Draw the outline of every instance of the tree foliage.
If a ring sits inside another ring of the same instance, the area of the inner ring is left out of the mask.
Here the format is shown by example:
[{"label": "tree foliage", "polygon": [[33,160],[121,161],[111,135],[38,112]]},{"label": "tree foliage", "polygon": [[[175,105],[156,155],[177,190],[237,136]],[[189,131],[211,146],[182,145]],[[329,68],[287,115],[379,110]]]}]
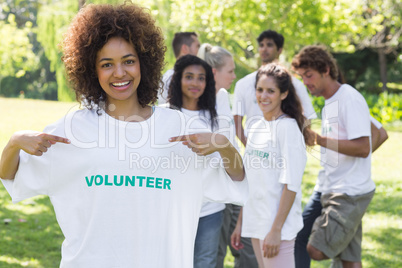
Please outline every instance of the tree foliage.
[{"label": "tree foliage", "polygon": [[32,23],[27,22],[24,28],[21,29],[17,28],[14,16],[10,15],[7,22],[3,21],[0,21],[0,36],[7,37],[2,39],[2,44],[0,47],[0,83],[2,78],[9,76],[18,78],[23,76],[28,71],[34,69],[38,61],[38,59],[32,51],[32,45],[29,40],[28,35],[31,29]]},{"label": "tree foliage", "polygon": [[[140,0],[138,3],[148,8],[165,35],[168,52],[166,56],[167,67],[171,68],[175,61],[171,46],[174,33],[180,31],[194,31],[198,33],[201,41],[224,47],[234,55],[237,67],[236,71],[239,78],[259,67],[256,39],[261,32],[267,29],[275,30],[285,35],[285,47],[280,60],[286,64],[304,45],[315,44],[323,44],[329,47],[333,53],[342,57],[343,66],[350,72],[347,76],[357,83],[366,78],[368,73],[380,73],[386,77],[401,77],[397,74],[402,68],[394,67],[397,59],[401,61],[402,5],[399,0],[287,0],[277,1],[255,0]],[[0,44],[1,61],[11,61],[2,65],[0,76],[21,75],[29,69],[31,65],[27,58],[33,58],[32,53],[36,53],[36,63],[41,58],[40,65],[48,66],[41,55],[43,50],[50,63],[50,69],[56,73],[59,100],[70,100],[75,97],[68,85],[58,46],[68,25],[83,3],[122,3],[122,0],[44,0],[40,1],[14,0],[4,0],[0,5],[0,31],[2,36],[12,36],[11,40],[5,39],[6,44]],[[372,50],[380,57],[370,60],[370,65],[376,66],[357,66],[354,61],[355,70],[350,69],[347,62],[365,55],[373,55]],[[378,84],[379,76],[370,76],[370,84]],[[12,56],[8,56],[13,46],[19,47]],[[379,62],[388,67],[388,75]],[[41,78],[44,82],[42,87],[46,89],[46,79]],[[50,71],[34,73],[42,75]],[[36,34],[40,43],[36,43]],[[357,55],[348,58],[352,53]]]},{"label": "tree foliage", "polygon": [[60,0],[62,1],[53,2],[40,8],[38,15],[38,39],[44,48],[47,58],[51,61],[50,69],[56,73],[56,78],[58,86],[58,100],[65,101],[70,101],[75,99],[74,93],[69,86],[65,73],[64,65],[61,60],[61,52],[59,48],[59,44],[62,39],[63,33],[71,20],[78,10],[78,1]]}]

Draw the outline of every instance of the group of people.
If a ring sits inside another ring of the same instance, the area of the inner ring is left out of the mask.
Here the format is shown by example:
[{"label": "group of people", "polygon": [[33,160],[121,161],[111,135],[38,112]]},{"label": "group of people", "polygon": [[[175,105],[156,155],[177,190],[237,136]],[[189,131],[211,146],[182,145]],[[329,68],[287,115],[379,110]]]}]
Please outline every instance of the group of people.
[{"label": "group of people", "polygon": [[[41,132],[21,131],[14,133],[3,151],[0,163],[0,177],[14,203],[41,194],[49,195],[64,237],[60,267],[212,267],[222,267],[228,245],[235,259],[235,267],[309,267],[311,258],[315,260],[332,259],[340,261],[344,267],[361,267],[362,218],[374,193],[375,185],[370,176],[371,154],[386,138],[386,131],[370,122],[369,109],[362,95],[352,87],[338,81],[339,73],[335,60],[324,47],[314,45],[303,48],[291,62],[312,95],[325,97],[321,135],[311,130],[309,120],[317,117],[305,86],[277,61],[285,43],[283,35],[271,30],[263,31],[257,39],[261,68],[236,82],[234,103],[231,107],[227,91],[235,79],[235,66],[232,54],[223,47],[201,44],[195,32],[180,32],[175,35],[172,45],[177,60],[173,69],[161,74],[166,49],[162,32],[148,11],[140,6],[128,2],[121,5],[85,5],[71,22],[62,42],[63,60],[77,100],[84,108],[67,115]],[[320,145],[322,166],[313,195],[302,212],[301,185],[306,162],[306,146]],[[244,155],[240,156],[238,140],[245,146]]]}]

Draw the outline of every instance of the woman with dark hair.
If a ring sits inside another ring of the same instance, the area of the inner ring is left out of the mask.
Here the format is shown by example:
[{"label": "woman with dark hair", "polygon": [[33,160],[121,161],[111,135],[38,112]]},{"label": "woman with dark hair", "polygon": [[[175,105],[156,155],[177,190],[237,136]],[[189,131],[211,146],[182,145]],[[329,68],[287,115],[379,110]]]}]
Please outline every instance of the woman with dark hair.
[{"label": "woman with dark hair", "polygon": [[295,237],[303,225],[301,214],[301,183],[306,161],[306,153],[305,142],[307,134],[302,108],[293,86],[291,76],[285,68],[277,64],[269,64],[259,68],[256,79],[256,92],[257,102],[263,114],[263,119],[255,123],[251,128],[245,152],[244,163],[249,178],[250,192],[250,197],[244,208],[232,237],[232,243],[235,247],[239,247],[240,235],[244,237],[251,237],[254,251],[260,267],[294,267],[294,249]]},{"label": "woman with dark hair", "polygon": [[217,115],[216,109],[215,82],[211,67],[204,60],[192,55],[186,55],[178,59],[174,67],[174,71],[169,88],[168,101],[170,108],[186,111],[198,111],[203,114],[204,119],[208,118],[211,130],[216,129],[217,125],[216,119]]},{"label": "woman with dark hair", "polygon": [[[192,55],[187,55],[178,59],[174,67],[174,71],[169,88],[168,101],[170,108],[180,110],[189,117],[188,122],[195,123],[202,125],[204,130],[219,132],[219,125],[217,119],[217,113],[215,109],[215,83],[212,69],[204,60]],[[205,202],[201,209],[194,249],[194,268],[214,267],[216,266],[221,227],[223,222],[223,211],[226,205],[219,203]]]},{"label": "woman with dark hair", "polygon": [[[194,243],[201,206],[204,200],[222,202],[244,203],[246,191],[243,166],[237,162],[240,156],[223,135],[214,135],[210,132],[191,134],[181,112],[152,106],[155,101],[161,80],[165,49],[163,35],[155,23],[148,10],[128,2],[121,5],[86,5],[78,13],[67,30],[62,44],[64,63],[78,101],[86,108],[70,113],[41,132],[23,131],[14,133],[4,150],[0,162],[0,176],[14,203],[39,194],[49,195],[64,237],[60,267],[154,267],[183,268],[192,267]],[[196,158],[195,152],[199,155],[206,155],[217,152],[226,166],[211,166],[207,157]],[[193,149],[188,150],[183,144]]]}]

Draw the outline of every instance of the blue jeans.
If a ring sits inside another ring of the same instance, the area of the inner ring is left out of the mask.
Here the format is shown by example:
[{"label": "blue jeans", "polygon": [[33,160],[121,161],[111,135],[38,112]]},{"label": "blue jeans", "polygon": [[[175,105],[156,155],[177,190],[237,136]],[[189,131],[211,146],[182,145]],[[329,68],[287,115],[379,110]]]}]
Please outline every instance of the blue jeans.
[{"label": "blue jeans", "polygon": [[194,268],[212,268],[216,267],[218,250],[220,238],[220,234],[223,221],[223,210],[216,213],[199,218],[199,220],[195,243],[194,254]]},{"label": "blue jeans", "polygon": [[317,217],[321,216],[322,207],[320,199],[321,199],[321,193],[314,191],[310,197],[310,198],[304,209],[302,216],[303,216],[303,221],[304,225],[302,230],[298,234],[296,238],[295,245],[295,264],[296,268],[310,268],[310,262],[311,260],[306,248],[313,225]]}]

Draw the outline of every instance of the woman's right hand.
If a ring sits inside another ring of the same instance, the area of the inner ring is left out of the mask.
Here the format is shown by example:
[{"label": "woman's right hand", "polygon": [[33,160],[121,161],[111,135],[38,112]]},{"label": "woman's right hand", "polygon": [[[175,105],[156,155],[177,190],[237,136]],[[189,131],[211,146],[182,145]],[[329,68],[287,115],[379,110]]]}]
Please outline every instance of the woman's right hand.
[{"label": "woman's right hand", "polygon": [[21,131],[14,133],[10,140],[10,146],[17,148],[15,149],[20,149],[24,151],[29,154],[39,156],[43,155],[52,145],[58,142],[69,144],[70,142],[68,139],[61,137],[45,133],[33,131]]},{"label": "woman's right hand", "polygon": [[241,242],[241,224],[236,224],[236,226],[231,236],[231,244],[234,249],[239,250],[243,248],[244,246]]}]

